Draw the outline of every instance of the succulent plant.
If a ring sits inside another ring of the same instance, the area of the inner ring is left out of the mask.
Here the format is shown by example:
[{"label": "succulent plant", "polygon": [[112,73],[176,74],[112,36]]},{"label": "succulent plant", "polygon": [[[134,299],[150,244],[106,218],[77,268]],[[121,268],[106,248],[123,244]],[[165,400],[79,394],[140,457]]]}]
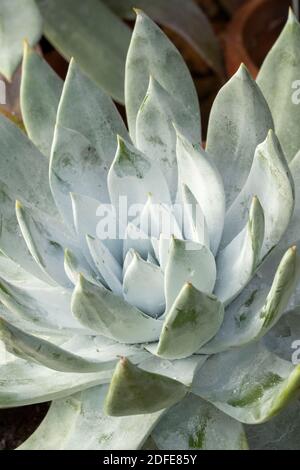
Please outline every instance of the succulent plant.
[{"label": "succulent plant", "polygon": [[[5,347],[1,353],[0,408],[13,407],[53,400],[46,418],[20,449],[140,449],[150,435],[158,449],[206,449],[299,448],[299,408],[300,365],[292,364],[293,346],[300,337],[297,283],[299,276],[298,243],[300,158],[296,120],[289,121],[288,142],[282,129],[288,124],[275,112],[275,129],[271,113],[292,88],[291,77],[295,80],[300,72],[298,56],[300,27],[292,13],[281,36],[263,66],[257,85],[243,65],[219,93],[212,108],[206,146],[202,146],[198,103],[194,85],[180,54],[157,26],[139,10],[127,58],[125,92],[129,133],[110,98],[72,62],[64,85],[38,54],[25,45],[21,95],[26,135],[12,123],[0,116],[0,150],[1,206],[0,263],[1,337]],[[277,76],[271,95],[267,95],[269,81]]]}]

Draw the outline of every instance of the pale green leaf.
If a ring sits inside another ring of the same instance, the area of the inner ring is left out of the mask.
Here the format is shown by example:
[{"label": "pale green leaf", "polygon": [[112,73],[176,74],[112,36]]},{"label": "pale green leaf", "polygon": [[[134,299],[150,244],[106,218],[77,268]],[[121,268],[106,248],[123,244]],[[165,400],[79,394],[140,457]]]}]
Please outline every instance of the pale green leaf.
[{"label": "pale green leaf", "polygon": [[107,386],[99,386],[85,391],[64,399],[53,402],[44,420],[32,436],[20,446],[18,450],[131,450],[140,449],[161,416],[162,412],[144,415],[115,418],[107,417],[103,412],[103,403],[107,390]]},{"label": "pale green leaf", "polygon": [[243,426],[237,421],[231,418],[217,409],[209,403],[194,395],[190,394],[177,404],[167,411],[153,431],[152,436],[155,442],[160,450],[244,450],[248,449],[247,440]]},{"label": "pale green leaf", "polygon": [[63,83],[46,61],[25,43],[21,84],[21,103],[22,117],[29,137],[44,155],[50,156],[51,148],[54,132],[57,110],[62,90]]},{"label": "pale green leaf", "polygon": [[277,269],[272,285],[269,287],[271,279],[264,279],[257,275],[242,293],[227,309],[223,325],[213,340],[201,349],[201,353],[208,354],[224,351],[231,348],[241,346],[257,340],[263,336],[278,322],[285,310],[294,291],[296,284],[299,279],[299,260],[295,249],[291,248],[286,253]]},{"label": "pale green leaf", "polygon": [[154,319],[146,315],[126,302],[119,296],[104,288],[90,283],[82,276],[80,276],[72,300],[72,312],[82,325],[92,329],[95,332],[124,343],[138,343],[149,342],[157,340],[160,333],[162,322]]},{"label": "pale green leaf", "polygon": [[248,221],[245,227],[223,250],[218,253],[216,261],[217,265],[217,278],[214,293],[221,301],[227,305],[241,292],[251,279],[257,267],[260,260],[261,250],[264,239],[264,212],[257,197],[254,197],[251,204]]},{"label": "pale green leaf", "polygon": [[128,359],[122,358],[116,368],[111,382],[105,402],[105,412],[111,416],[122,416],[138,414],[152,413],[169,407],[182,399],[187,393],[187,387],[181,383],[173,379],[154,373],[147,372],[131,364]]},{"label": "pale green leaf", "polygon": [[274,128],[272,117],[267,104],[260,90],[243,64],[238,71],[221,89],[214,102],[210,116],[206,149],[219,170],[224,182],[226,197],[226,207],[230,206],[246,182],[252,163],[256,147],[265,139],[269,130]]},{"label": "pale green leaf", "polygon": [[291,161],[300,148],[300,139],[298,129],[298,123],[300,118],[299,95],[300,59],[300,52],[299,48],[300,36],[300,26],[298,21],[290,9],[289,17],[287,22],[279,37],[263,63],[257,78],[257,82],[263,93],[269,105],[274,121],[277,135],[283,148],[284,153],[288,161]]},{"label": "pale green leaf", "polygon": [[194,242],[180,240],[173,238],[171,244],[169,251],[169,255],[165,271],[165,285],[166,307],[166,312],[169,311],[182,288],[188,282],[192,283],[195,288],[204,293],[209,294],[213,291],[216,278],[216,267],[214,258],[211,252],[204,246]]},{"label": "pale green leaf", "polygon": [[294,185],[293,180],[278,140],[273,131],[270,131],[265,141],[257,147],[250,172],[246,182],[241,192],[232,205],[226,214],[224,232],[222,242],[223,247],[227,245],[243,228],[248,218],[248,211],[253,197],[257,196],[263,209],[265,218],[265,233],[261,256],[265,256],[274,246],[276,246],[284,234],[288,226],[291,219],[294,207]]},{"label": "pale green leaf", "polygon": [[205,363],[195,378],[192,388],[192,392],[215,405],[219,409],[235,419],[248,424],[257,424],[262,423],[270,419],[282,410],[295,396],[299,390],[300,382],[300,365],[294,367],[291,362],[283,360],[268,351],[260,343],[255,343],[247,347],[211,356]]},{"label": "pale green leaf", "polygon": [[198,100],[197,94],[190,74],[180,54],[174,46],[159,28],[142,12],[138,10],[137,18],[132,38],[127,57],[125,79],[125,98],[128,122],[130,133],[133,140],[136,141],[136,121],[138,112],[147,92],[150,74],[169,93],[171,97],[175,97],[187,110],[196,122],[200,123],[200,118]]},{"label": "pale green leaf", "polygon": [[185,284],[165,318],[163,327],[158,346],[157,353],[160,357],[171,359],[178,359],[187,357],[193,354],[202,346],[210,340],[218,331],[223,321],[224,315],[224,308],[221,302],[214,296],[207,295],[194,288],[192,284]]}]

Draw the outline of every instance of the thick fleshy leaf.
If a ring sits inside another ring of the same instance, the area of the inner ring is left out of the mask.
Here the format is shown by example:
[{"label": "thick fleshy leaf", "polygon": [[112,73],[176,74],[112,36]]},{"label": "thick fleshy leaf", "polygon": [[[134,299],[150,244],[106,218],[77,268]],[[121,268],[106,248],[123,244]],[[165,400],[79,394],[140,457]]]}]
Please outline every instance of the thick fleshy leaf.
[{"label": "thick fleshy leaf", "polygon": [[81,374],[83,373],[69,373],[54,371],[42,366],[27,362],[21,359],[15,359],[13,358],[6,363],[0,363],[0,370],[1,379],[0,386],[0,408],[7,408],[21,406],[36,403],[41,403],[68,396],[81,390],[101,384],[110,382],[112,371]]},{"label": "thick fleshy leaf", "polygon": [[62,90],[63,83],[46,61],[25,43],[22,72],[21,91],[21,102],[22,116],[26,129],[27,133],[30,138],[43,154],[50,157],[51,148],[54,132],[57,110]]},{"label": "thick fleshy leaf", "polygon": [[64,256],[64,267],[66,274],[72,283],[75,285],[77,284],[80,273],[82,273],[86,279],[97,284],[101,283],[102,279],[91,267],[86,260],[82,254],[76,254],[69,249],[65,249]]},{"label": "thick fleshy leaf", "polygon": [[300,55],[299,47],[300,37],[300,26],[298,21],[292,11],[290,10],[288,21],[272,49],[267,56],[261,68],[257,78],[257,82],[263,93],[269,105],[274,120],[276,131],[286,157],[290,162],[299,150],[300,146],[300,139],[297,124],[300,118],[299,97]]},{"label": "thick fleshy leaf", "polygon": [[208,230],[210,243],[210,248],[214,254],[216,253],[220,242],[223,229],[225,210],[225,199],[222,179],[209,157],[201,148],[195,148],[181,133],[177,132],[177,154],[179,170],[179,180],[188,187],[193,194],[203,212],[206,222]]},{"label": "thick fleshy leaf", "polygon": [[36,262],[45,273],[58,284],[64,287],[70,287],[70,282],[64,270],[64,248],[76,249],[76,243],[63,225],[58,223],[46,214],[33,209],[26,208],[17,200],[16,207],[16,214],[21,231],[30,252]]},{"label": "thick fleshy leaf", "polygon": [[179,403],[167,411],[153,431],[152,436],[155,442],[160,450],[248,450],[247,440],[242,424],[231,418],[217,409],[209,403],[194,395],[190,394]]},{"label": "thick fleshy leaf", "polygon": [[192,392],[215,405],[220,410],[240,421],[249,424],[263,423],[281,411],[299,390],[300,382],[300,365],[294,367],[291,362],[283,360],[268,351],[260,343],[255,343],[247,347],[240,349],[237,354],[235,350],[212,356],[208,359],[195,378],[192,388]]},{"label": "thick fleshy leaf", "polygon": [[[3,319],[0,319],[0,337],[9,352],[14,355],[30,362],[36,362],[51,369],[63,372],[88,373],[109,371],[115,366],[118,359],[117,352],[108,346],[107,350],[104,348],[101,355],[97,359],[85,357],[81,354],[71,352],[67,349],[65,349],[65,345],[59,346],[42,338],[26,333],[20,329],[15,327]],[[133,360],[135,351],[135,362],[143,359],[144,353],[136,348],[136,352],[132,346],[132,351],[127,347],[123,347],[124,351]],[[122,351],[122,345],[118,350]]]},{"label": "thick fleshy leaf", "polygon": [[201,353],[208,354],[221,352],[234,347],[238,347],[249,343],[255,341],[263,336],[277,323],[288,304],[291,296],[299,279],[299,260],[295,249],[291,248],[286,253],[277,269],[272,285],[268,293],[268,285],[264,285],[264,280],[257,275],[253,280],[238,298],[228,307],[223,324],[215,338],[201,349]]},{"label": "thick fleshy leaf", "polygon": [[[21,230],[16,217],[15,205],[16,197],[7,187],[3,182],[1,182],[0,199],[1,224],[0,241],[0,248],[5,255],[13,262],[23,270],[50,284],[53,282],[40,268],[32,256],[28,248],[22,235]],[[6,279],[5,272],[3,278]]]},{"label": "thick fleshy leaf", "polygon": [[15,285],[21,284],[25,285],[34,283],[37,279],[29,273],[23,269],[22,269],[20,265],[16,264],[16,263],[6,256],[0,251],[0,277],[5,280]]},{"label": "thick fleshy leaf", "polygon": [[57,118],[57,123],[52,150],[50,176],[51,188],[58,206],[65,217],[70,221],[71,205],[68,193],[74,192],[95,198],[104,204],[110,202],[107,187],[106,176],[117,149],[117,140],[116,135],[118,134],[128,139],[128,135],[125,126],[112,101],[101,89],[82,72],[73,60],[70,65],[60,102]]},{"label": "thick fleshy leaf", "polygon": [[188,137],[190,141],[193,145],[201,145],[201,133],[200,124],[176,97],[172,96],[151,76],[148,90],[144,100],[142,103],[136,118],[136,144],[138,148],[159,165],[168,183],[173,201],[175,200],[177,188],[178,178],[176,160],[176,133],[174,128],[174,124],[180,128]]},{"label": "thick fleshy leaf", "polygon": [[267,104],[260,90],[243,64],[236,74],[222,88],[216,98],[211,112],[208,131],[206,150],[213,159],[223,178],[226,196],[226,206],[230,206],[246,182],[252,163],[255,149],[266,137],[269,130],[274,128],[272,117]]},{"label": "thick fleshy leaf", "polygon": [[[81,249],[85,255],[88,261],[92,261],[86,238],[88,234],[91,237],[99,239],[109,250],[119,263],[123,260],[122,245],[122,240],[118,240],[118,223],[115,208],[108,204],[101,204],[98,200],[75,193],[71,193],[71,197],[74,223],[75,229],[79,239]],[[94,266],[93,261],[91,266]]]},{"label": "thick fleshy leaf", "polygon": [[245,429],[247,437],[251,450],[299,450],[300,434],[300,423],[299,419],[300,407],[300,399],[297,399],[282,411],[279,415],[272,418],[269,422],[254,426],[246,426]]},{"label": "thick fleshy leaf", "polygon": [[155,318],[160,316],[165,311],[164,282],[164,278],[162,270],[158,266],[143,260],[137,253],[133,253],[132,261],[130,263],[125,272],[123,282],[123,291],[125,300],[147,314]]},{"label": "thick fleshy leaf", "polygon": [[81,0],[64,0],[63,4],[61,0],[36,0],[44,21],[44,33],[47,38],[66,59],[74,58],[82,68],[100,87],[113,96],[114,99],[122,103],[124,99],[124,76],[126,55],[130,40],[131,33],[129,28],[101,2],[97,0],[91,0],[82,3]]},{"label": "thick fleshy leaf", "polygon": [[149,342],[157,340],[160,333],[162,322],[154,319],[146,315],[126,302],[120,297],[104,288],[90,283],[82,276],[80,276],[72,300],[72,312],[81,324],[100,334],[114,339],[117,341],[127,343],[138,343]]},{"label": "thick fleshy leaf", "polygon": [[249,213],[249,218],[246,227],[218,254],[216,262],[217,264],[217,278],[214,293],[223,303],[228,304],[238,295],[251,279],[260,260],[260,254],[264,239],[264,212],[257,197],[254,196]]},{"label": "thick fleshy leaf", "polygon": [[22,41],[26,38],[31,45],[35,45],[39,40],[42,33],[42,20],[38,9],[34,0],[9,0],[2,0],[1,4],[0,35],[0,72],[10,81],[22,57],[23,48],[22,47]]},{"label": "thick fleshy leaf", "polygon": [[126,226],[128,222],[126,218],[130,215],[137,218],[147,200],[148,195],[150,192],[155,203],[161,203],[170,204],[170,196],[168,186],[164,175],[157,162],[152,161],[138,150],[119,137],[118,140],[118,147],[115,158],[108,174],[108,185],[111,202],[121,211],[121,198],[125,200],[127,205],[128,213],[125,213],[126,219],[121,221]]},{"label": "thick fleshy leaf", "polygon": [[[207,360],[208,356],[202,355],[194,355],[184,359],[178,360],[168,360],[152,355],[152,356],[140,362],[139,367],[145,371],[165,376],[182,383],[188,387],[191,386],[196,372],[200,369]],[[152,354],[155,354],[155,350],[157,349],[157,344],[151,343],[153,344],[144,345],[144,348]],[[131,357],[130,359],[132,363]]]},{"label": "thick fleshy leaf", "polygon": [[117,366],[113,375],[105,402],[105,410],[108,415],[113,416],[124,416],[139,414],[152,413],[169,407],[181,400],[187,393],[187,387],[181,383],[173,379],[154,373],[147,372],[131,364],[128,359],[122,358]]},{"label": "thick fleshy leaf", "polygon": [[209,21],[200,8],[191,0],[155,0],[150,1],[146,0],[101,0],[118,15],[129,20],[134,20],[133,8],[137,7],[142,9],[152,18],[157,22],[173,30],[182,36],[190,45],[215,71],[221,75],[223,74],[223,67],[219,44]]},{"label": "thick fleshy leaf", "polygon": [[120,265],[101,240],[95,239],[91,236],[87,236],[87,241],[91,256],[99,272],[104,280],[106,285],[114,292],[119,295],[123,294],[122,293],[122,269]]},{"label": "thick fleshy leaf", "polygon": [[250,207],[251,201],[254,196],[258,197],[263,209],[265,218],[265,234],[261,257],[265,255],[278,243],[288,227],[293,212],[294,204],[294,186],[292,178],[280,145],[276,136],[273,131],[270,131],[265,141],[257,147],[251,169],[247,180],[241,192],[226,214],[224,232],[222,242],[223,247],[227,245],[243,228],[248,218],[248,211],[244,209]]},{"label": "thick fleshy leaf", "polygon": [[1,280],[0,291],[0,300],[7,309],[12,311],[17,316],[24,320],[33,322],[35,325],[47,330],[58,331],[65,329],[66,335],[70,330],[86,332],[72,315],[70,308],[71,297],[71,293],[59,287],[50,287],[46,284],[37,281],[29,286],[22,284],[15,286],[7,282]]},{"label": "thick fleshy leaf", "polygon": [[[136,142],[136,120],[138,112],[146,95],[150,75],[173,97],[179,101],[187,110],[196,123],[198,122],[200,127],[200,117],[198,99],[193,82],[187,67],[178,51],[159,28],[140,9],[137,13],[137,18],[132,38],[127,57],[125,79],[125,98],[128,122],[131,136]],[[156,51],[160,51],[159,57]]]},{"label": "thick fleshy leaf", "polygon": [[216,267],[214,258],[211,252],[204,246],[194,242],[180,240],[173,238],[169,250],[169,256],[165,271],[165,284],[166,306],[166,312],[169,311],[182,288],[187,282],[191,282],[195,288],[204,293],[209,294],[213,291],[216,278]]},{"label": "thick fleshy leaf", "polygon": [[0,180],[5,183],[11,192],[21,201],[33,205],[38,209],[43,210],[51,215],[58,214],[50,191],[48,179],[48,163],[46,159],[37,149],[20,129],[0,114],[0,137],[1,141],[0,154]]},{"label": "thick fleshy leaf", "polygon": [[127,417],[113,418],[106,416],[103,412],[103,405],[107,390],[107,386],[95,387],[62,400],[57,400],[53,402],[44,420],[34,434],[17,449],[22,450],[115,450],[127,450],[140,449],[162,414],[162,411],[151,414]]},{"label": "thick fleshy leaf", "polygon": [[223,321],[224,315],[224,308],[221,302],[214,296],[207,295],[194,288],[193,284],[186,284],[182,289],[166,316],[158,345],[157,354],[162,357],[170,359],[178,359],[190,356],[211,339],[218,331]]},{"label": "thick fleshy leaf", "polygon": [[183,184],[182,193],[183,206],[184,216],[184,234],[186,239],[194,241],[203,245],[209,248],[210,244],[208,229],[204,214],[199,204],[193,194],[190,190],[187,185]]}]

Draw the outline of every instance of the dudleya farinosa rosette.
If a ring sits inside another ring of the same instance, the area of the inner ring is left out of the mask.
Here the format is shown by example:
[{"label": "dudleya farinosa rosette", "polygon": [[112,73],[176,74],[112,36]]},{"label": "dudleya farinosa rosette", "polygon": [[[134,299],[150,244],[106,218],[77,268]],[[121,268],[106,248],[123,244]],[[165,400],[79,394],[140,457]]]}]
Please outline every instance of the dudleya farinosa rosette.
[{"label": "dudleya farinosa rosette", "polygon": [[217,96],[211,113],[206,148],[202,148],[197,94],[187,68],[175,47],[146,15],[139,11],[127,60],[125,87],[129,134],[111,100],[72,61],[64,85],[44,61],[26,47],[22,83],[22,111],[28,137],[3,117],[0,121],[1,235],[1,337],[7,349],[2,349],[0,375],[0,406],[4,408],[54,400],[46,417],[34,434],[22,445],[22,449],[140,449],[149,436],[159,449],[192,449],[299,448],[299,399],[300,373],[295,346],[300,338],[300,319],[296,286],[299,267],[295,246],[299,238],[299,199],[300,157],[299,108],[292,99],[293,83],[300,78],[300,28],[292,13],[281,36],[264,63],[256,84],[243,65]]}]

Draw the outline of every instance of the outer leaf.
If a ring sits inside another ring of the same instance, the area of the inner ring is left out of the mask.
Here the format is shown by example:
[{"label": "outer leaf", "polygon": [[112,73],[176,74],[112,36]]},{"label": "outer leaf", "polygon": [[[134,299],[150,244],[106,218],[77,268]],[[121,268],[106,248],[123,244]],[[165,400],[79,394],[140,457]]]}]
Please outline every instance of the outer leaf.
[{"label": "outer leaf", "polygon": [[190,394],[179,403],[170,409],[162,418],[152,433],[152,437],[160,450],[245,450],[248,448],[246,436],[242,425],[200,398]]},{"label": "outer leaf", "polygon": [[5,183],[13,194],[21,201],[30,204],[34,204],[35,207],[41,210],[45,210],[49,215],[56,215],[57,211],[50,191],[48,179],[48,163],[44,156],[39,152],[21,130],[0,114],[0,137],[1,141],[0,156],[0,174],[1,182]]},{"label": "outer leaf", "polygon": [[[125,83],[125,98],[129,129],[131,137],[136,141],[136,122],[137,114],[144,99],[146,94],[149,81],[149,76],[152,75],[169,94],[180,102],[187,110],[196,122],[200,123],[198,100],[194,85],[188,69],[179,53],[173,45],[166,37],[162,31],[142,12],[138,10],[136,23],[128,53],[126,66]],[[159,58],[156,52],[160,51]],[[172,71],[171,75],[168,70]]]},{"label": "outer leaf", "polygon": [[[1,182],[0,197],[1,226],[0,241],[0,247],[3,253],[13,262],[22,269],[41,280],[48,283],[54,283],[50,279],[40,268],[30,253],[23,237],[16,217],[15,202],[17,197],[9,190],[5,184]],[[5,271],[3,278],[6,279]]]},{"label": "outer leaf", "polygon": [[102,287],[90,283],[81,275],[73,295],[72,302],[72,312],[81,323],[96,332],[120,342],[129,343],[138,343],[154,341],[158,339],[162,322],[151,318],[127,303],[123,299]]},{"label": "outer leaf", "polygon": [[113,416],[119,416],[149,413],[153,413],[166,408],[181,400],[187,394],[187,389],[184,385],[177,381],[161,375],[144,371],[130,363],[127,359],[122,358],[115,370],[108,392],[105,402],[105,410],[108,415]]},{"label": "outer leaf", "polygon": [[[106,177],[107,173],[115,154],[117,147],[116,135],[119,134],[125,138],[129,138],[125,126],[112,101],[99,87],[84,74],[73,60],[70,65],[60,102],[50,164],[50,181],[52,191],[58,206],[65,217],[70,222],[71,206],[69,193],[74,192],[95,198],[104,203],[110,202],[107,188]],[[85,4],[80,8],[88,8]]]},{"label": "outer leaf", "polygon": [[18,450],[83,450],[121,450],[129,450],[141,448],[144,442],[159,419],[162,413],[160,412],[144,415],[116,418],[105,416],[102,411],[104,399],[107,392],[107,386],[99,386],[62,400],[58,400],[53,402],[45,419],[36,431],[25,443],[20,446]]},{"label": "outer leaf", "polygon": [[257,82],[263,93],[269,105],[274,120],[276,131],[284,151],[287,160],[291,161],[298,151],[300,147],[300,139],[297,124],[300,118],[300,111],[297,90],[299,86],[300,66],[300,53],[299,49],[300,35],[300,26],[291,9],[289,17],[284,29],[273,47],[267,56],[261,68],[257,78]]},{"label": "outer leaf", "polygon": [[71,331],[77,331],[86,332],[74,318],[71,313],[70,308],[71,296],[70,292],[58,287],[50,287],[46,284],[39,282],[31,283],[30,286],[22,284],[18,286],[14,286],[7,282],[1,280],[0,289],[0,299],[5,307],[23,320],[34,323],[35,327],[39,326],[40,328],[56,332],[65,328],[66,335]]},{"label": "outer leaf", "polygon": [[220,410],[240,421],[249,424],[256,424],[264,422],[276,415],[293,398],[299,390],[300,382],[300,366],[295,367],[289,362],[283,360],[267,351],[262,345],[256,343],[240,350],[237,355],[237,350],[215,355],[208,359],[195,379],[192,390],[196,394],[215,405]]},{"label": "outer leaf", "polygon": [[34,0],[3,0],[1,3],[0,31],[0,72],[10,81],[22,57],[22,41],[26,38],[31,45],[35,45],[38,41],[42,33],[42,20]]},{"label": "outer leaf", "polygon": [[101,0],[117,14],[126,19],[133,19],[132,8],[137,7],[143,9],[147,14],[157,22],[168,27],[181,35],[208,63],[218,73],[222,75],[223,71],[223,67],[219,44],[213,31],[210,23],[197,4],[197,7],[192,0],[172,0],[172,3],[168,0],[153,0],[150,2],[146,0]]},{"label": "outer leaf", "polygon": [[192,242],[174,239],[173,237],[169,251],[169,257],[165,271],[165,284],[166,306],[166,312],[168,312],[184,284],[191,282],[195,288],[204,293],[212,293],[216,278],[216,269],[214,257],[208,249],[202,245]]},{"label": "outer leaf", "polygon": [[221,302],[218,301],[216,297],[207,295],[194,288],[192,284],[186,284],[181,291],[167,315],[165,319],[157,350],[157,354],[162,357],[172,359],[178,359],[190,356],[211,339],[218,331],[222,323],[224,316],[224,308]]},{"label": "outer leaf", "polygon": [[207,354],[220,352],[230,348],[245,345],[262,337],[277,323],[283,313],[289,302],[299,277],[299,261],[295,248],[290,248],[283,258],[276,272],[271,288],[268,293],[268,285],[263,285],[265,281],[268,283],[269,279],[264,280],[257,276],[254,279],[238,298],[227,309],[223,325],[213,340],[202,348],[201,352]]},{"label": "outer leaf", "polygon": [[257,147],[249,176],[241,192],[228,211],[226,217],[223,237],[222,246],[226,246],[242,229],[247,221],[248,215],[246,208],[250,207],[250,203],[254,195],[258,197],[264,211],[265,219],[265,236],[261,256],[266,255],[280,240],[288,227],[294,208],[294,184],[284,156],[276,135],[271,130],[265,141]]},{"label": "outer leaf", "polygon": [[224,181],[227,208],[230,206],[243,187],[248,176],[256,147],[265,139],[268,131],[274,128],[272,117],[267,104],[260,90],[243,64],[236,74],[228,81],[220,91],[215,101],[211,112],[208,132],[206,149],[213,159]]},{"label": "outer leaf", "polygon": [[23,119],[27,133],[30,138],[43,154],[50,156],[56,118],[57,110],[62,90],[63,82],[55,73],[51,67],[33,50],[25,43],[23,63],[21,87],[21,106]]},{"label": "outer leaf", "polygon": [[16,207],[16,211],[17,217],[22,234],[26,242],[28,248],[33,257],[42,270],[55,282],[65,287],[70,287],[70,282],[65,273],[64,268],[64,247],[75,248],[76,243],[64,228],[62,224],[58,224],[44,213],[41,213],[36,210],[26,208],[17,200]]},{"label": "outer leaf", "polygon": [[249,214],[249,219],[246,226],[217,256],[217,279],[214,291],[217,297],[227,305],[238,295],[251,279],[259,263],[261,250],[264,239],[264,213],[258,198],[254,197],[251,206]]},{"label": "outer leaf", "polygon": [[300,430],[299,414],[300,410],[300,399],[296,400],[283,410],[279,415],[272,418],[269,422],[255,426],[246,426],[246,432],[249,443],[251,449],[256,450],[299,450]]},{"label": "outer leaf", "polygon": [[20,359],[17,359],[0,365],[1,382],[0,385],[0,408],[7,408],[21,406],[36,403],[40,403],[64,397],[90,387],[104,383],[109,383],[113,371],[82,374],[83,373],[67,373],[54,371],[42,366],[26,362]]},{"label": "outer leaf", "polygon": [[112,369],[116,362],[117,358],[110,358],[110,360],[102,361],[89,360],[79,355],[74,354],[50,342],[24,332],[10,324],[4,320],[0,318],[0,338],[5,344],[8,351],[22,359],[36,362],[51,369],[63,372],[71,372],[86,373],[107,371]]},{"label": "outer leaf", "polygon": [[101,2],[96,0],[89,0],[82,3],[80,0],[65,0],[62,4],[61,0],[37,0],[44,22],[44,32],[49,40],[61,53],[67,59],[73,57],[88,74],[93,79],[115,99],[120,102],[124,101],[123,87],[124,81],[125,59],[130,40],[130,29]]}]

